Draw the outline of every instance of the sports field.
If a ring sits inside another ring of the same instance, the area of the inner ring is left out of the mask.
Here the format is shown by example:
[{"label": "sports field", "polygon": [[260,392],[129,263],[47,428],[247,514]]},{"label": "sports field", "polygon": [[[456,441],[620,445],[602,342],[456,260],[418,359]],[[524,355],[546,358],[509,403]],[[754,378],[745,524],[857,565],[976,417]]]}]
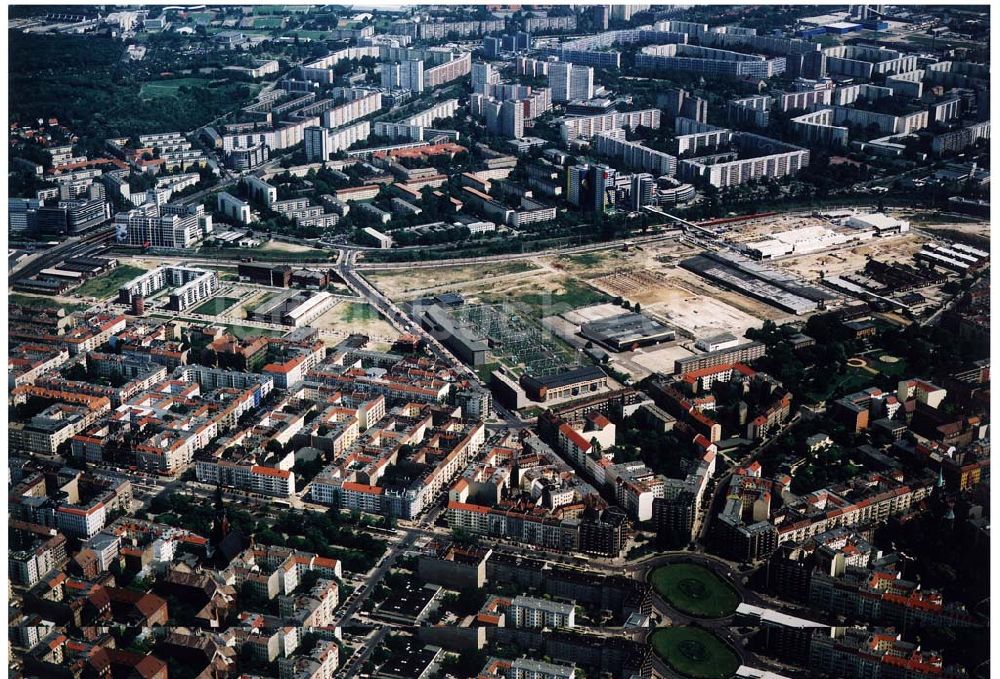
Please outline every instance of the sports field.
[{"label": "sports field", "polygon": [[693,679],[727,679],[734,675],[740,664],[738,657],[729,647],[707,631],[691,627],[665,627],[654,632],[651,638],[651,643],[655,652],[674,670]]},{"label": "sports field", "polygon": [[176,96],[180,87],[184,86],[189,87],[206,86],[211,80],[200,78],[179,78],[168,80],[152,81],[143,83],[140,90],[140,97],[146,98],[167,97],[171,97]]},{"label": "sports field", "polygon": [[255,17],[253,25],[257,29],[273,29],[282,27],[283,21],[281,17]]},{"label": "sports field", "polygon": [[711,618],[725,617],[732,614],[740,602],[740,597],[734,588],[705,567],[696,564],[678,563],[661,566],[652,571],[650,582],[657,593],[680,612],[696,617]]}]

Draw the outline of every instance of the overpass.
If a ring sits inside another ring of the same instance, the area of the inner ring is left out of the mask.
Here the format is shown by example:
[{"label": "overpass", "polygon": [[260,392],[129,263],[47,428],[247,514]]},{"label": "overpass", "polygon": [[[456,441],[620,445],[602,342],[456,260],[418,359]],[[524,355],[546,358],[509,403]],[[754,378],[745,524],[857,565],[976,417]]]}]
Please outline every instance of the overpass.
[{"label": "overpass", "polygon": [[718,237],[717,233],[710,229],[668,213],[658,206],[644,206],[643,208],[645,211],[660,215],[678,224],[687,231],[694,231],[704,236],[714,239]]}]

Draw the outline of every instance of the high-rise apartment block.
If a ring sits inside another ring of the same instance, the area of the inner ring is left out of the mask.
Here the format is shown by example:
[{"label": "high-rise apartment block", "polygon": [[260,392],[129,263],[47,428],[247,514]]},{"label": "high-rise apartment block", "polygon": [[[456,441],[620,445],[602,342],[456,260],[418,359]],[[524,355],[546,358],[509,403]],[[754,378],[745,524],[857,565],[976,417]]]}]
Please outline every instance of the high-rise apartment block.
[{"label": "high-rise apartment block", "polygon": [[492,65],[488,63],[477,62],[472,64],[471,77],[473,93],[486,93],[487,88],[491,85],[497,85],[500,81],[500,75]]},{"label": "high-rise apartment block", "polygon": [[419,60],[405,60],[398,63],[383,64],[381,68],[381,85],[386,88],[393,89],[401,89],[419,93],[423,91],[425,86],[424,69],[424,61]]},{"label": "high-rise apartment block", "polygon": [[614,201],[613,194],[615,185],[616,171],[606,165],[595,165],[581,164],[569,168],[567,178],[567,200],[574,205],[593,212],[604,212],[610,202]]},{"label": "high-rise apartment block", "polygon": [[548,80],[549,86],[552,91],[552,102],[565,102],[580,99],[586,100],[593,98],[594,94],[593,68],[586,66],[575,65],[567,62],[554,62],[549,65],[548,74]]},{"label": "high-rise apartment block", "polygon": [[500,126],[501,134],[508,138],[519,139],[524,136],[524,129],[525,109],[524,102],[517,100],[507,100],[501,105],[500,116]]}]

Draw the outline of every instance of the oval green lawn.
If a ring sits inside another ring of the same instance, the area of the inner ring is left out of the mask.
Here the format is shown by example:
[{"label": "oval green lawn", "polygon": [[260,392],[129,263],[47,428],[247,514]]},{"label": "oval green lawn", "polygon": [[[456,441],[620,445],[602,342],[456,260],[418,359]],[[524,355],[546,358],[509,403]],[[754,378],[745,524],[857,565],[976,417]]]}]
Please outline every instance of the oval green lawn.
[{"label": "oval green lawn", "polygon": [[656,592],[678,611],[695,617],[712,618],[724,617],[732,614],[740,603],[740,597],[735,589],[709,569],[701,565],[686,563],[676,563],[658,567],[651,573],[650,582]]},{"label": "oval green lawn", "polygon": [[727,679],[735,674],[740,664],[739,658],[727,645],[707,631],[691,627],[665,627],[655,631],[650,640],[654,651],[674,670],[693,679]]}]

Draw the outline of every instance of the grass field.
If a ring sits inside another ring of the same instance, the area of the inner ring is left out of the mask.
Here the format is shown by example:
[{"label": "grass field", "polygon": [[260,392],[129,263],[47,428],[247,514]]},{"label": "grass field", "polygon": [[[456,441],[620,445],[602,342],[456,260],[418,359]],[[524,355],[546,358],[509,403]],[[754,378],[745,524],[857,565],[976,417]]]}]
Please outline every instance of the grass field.
[{"label": "grass field", "polygon": [[819,392],[806,392],[807,401],[817,402],[827,400],[836,394],[846,394],[870,386],[875,379],[874,375],[863,369],[847,367],[845,373],[836,376],[826,384],[823,390]]},{"label": "grass field", "polygon": [[560,289],[551,293],[529,293],[518,298],[516,302],[530,311],[533,316],[540,318],[563,313],[578,308],[611,301],[611,298],[574,279],[567,279]]},{"label": "grass field", "polygon": [[307,30],[297,30],[293,31],[288,31],[286,35],[301,38],[307,38],[315,40],[321,40],[326,39],[329,34],[327,31]]},{"label": "grass field", "polygon": [[890,351],[885,353],[869,355],[868,360],[869,366],[878,371],[884,375],[892,377],[902,377],[908,373],[907,361],[901,359],[894,361],[884,361],[880,359],[883,357],[894,357]]},{"label": "grass field", "polygon": [[146,98],[167,97],[171,97],[176,96],[180,87],[184,86],[188,87],[205,86],[211,80],[200,78],[180,78],[170,80],[152,81],[143,83],[140,90],[140,97]]},{"label": "grass field", "polygon": [[656,592],[675,608],[682,612],[696,617],[713,618],[723,617],[732,614],[740,602],[740,597],[733,587],[721,579],[706,567],[695,564],[677,563],[658,567],[651,574],[650,581]]},{"label": "grass field", "polygon": [[312,249],[298,252],[294,252],[281,249],[267,249],[263,247],[251,250],[236,248],[213,248],[203,247],[199,252],[200,256],[225,260],[238,260],[251,254],[255,259],[271,261],[279,260],[284,261],[295,261],[314,262],[326,260],[335,260],[336,256],[331,254],[327,251]]},{"label": "grass field", "polygon": [[248,337],[266,336],[267,337],[279,337],[286,333],[281,331],[238,325],[223,325],[224,328],[233,335],[241,339]]},{"label": "grass field", "polygon": [[981,48],[981,44],[947,35],[936,38],[923,34],[914,33],[905,38],[905,42],[912,44],[924,49],[931,48],[941,49],[946,47],[952,49],[963,48],[973,50]]},{"label": "grass field", "polygon": [[604,257],[599,253],[595,253],[591,252],[569,257],[568,259],[576,265],[587,267],[591,267],[603,261]]},{"label": "grass field", "polygon": [[13,293],[9,295],[9,303],[32,308],[61,308],[65,310],[67,314],[76,311],[82,310],[87,308],[86,304],[65,303],[57,301],[50,297],[45,297]]},{"label": "grass field", "polygon": [[204,303],[193,310],[194,314],[215,315],[220,314],[226,309],[238,302],[238,298],[217,297]]},{"label": "grass field", "polygon": [[656,630],[651,637],[652,648],[674,670],[693,679],[729,679],[739,668],[739,659],[729,647],[707,631],[690,627],[667,627]]},{"label": "grass field", "polygon": [[146,272],[146,269],[125,265],[120,265],[108,273],[91,279],[86,282],[74,291],[74,295],[81,297],[94,297],[102,300],[114,295],[123,284]]}]

